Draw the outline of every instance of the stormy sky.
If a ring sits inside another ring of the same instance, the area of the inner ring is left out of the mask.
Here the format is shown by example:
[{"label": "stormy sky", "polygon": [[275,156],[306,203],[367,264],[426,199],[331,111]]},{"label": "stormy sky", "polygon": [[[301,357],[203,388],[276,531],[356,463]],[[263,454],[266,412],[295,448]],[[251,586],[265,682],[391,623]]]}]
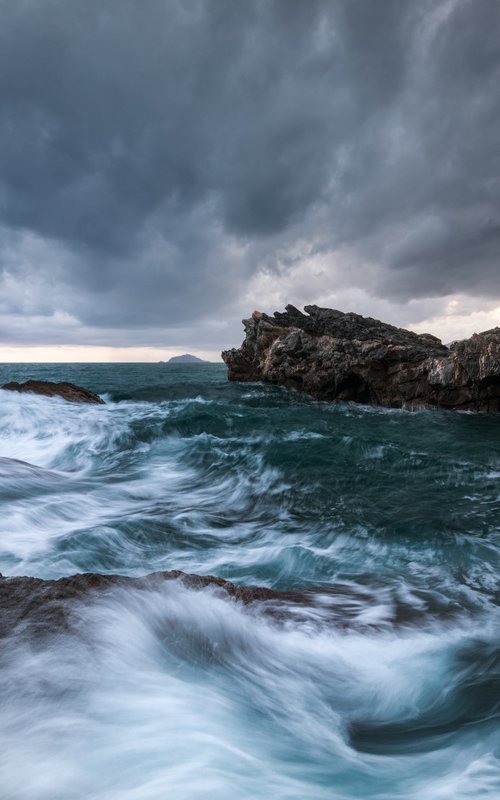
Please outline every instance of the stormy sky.
[{"label": "stormy sky", "polygon": [[0,361],[27,354],[82,353],[92,361],[105,351],[108,358],[155,359],[163,353],[189,351],[215,358],[220,348],[240,344],[242,319],[255,307],[270,312],[290,301],[299,306],[311,302],[366,314],[450,340],[500,323],[500,0],[130,0],[0,0]]}]

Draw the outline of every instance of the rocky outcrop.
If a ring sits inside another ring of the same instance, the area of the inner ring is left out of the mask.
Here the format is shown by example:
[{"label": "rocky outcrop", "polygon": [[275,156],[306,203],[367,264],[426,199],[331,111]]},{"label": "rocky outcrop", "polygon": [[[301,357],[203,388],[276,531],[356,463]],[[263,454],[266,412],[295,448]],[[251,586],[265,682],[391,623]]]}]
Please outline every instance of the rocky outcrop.
[{"label": "rocky outcrop", "polygon": [[272,317],[255,310],[250,318],[243,320],[246,338],[240,348],[223,351],[222,357],[228,367],[228,379],[235,381],[264,381],[303,390],[314,398],[330,401],[352,401],[392,407],[412,408],[434,406],[451,409],[465,409],[494,412],[500,411],[500,328],[492,329],[446,346],[437,338],[429,334],[419,334],[355,314],[306,305],[305,314],[289,304],[284,313],[276,312]]},{"label": "rocky outcrop", "polygon": [[29,631],[30,635],[45,635],[71,627],[74,621],[73,614],[79,603],[87,602],[116,589],[147,591],[159,589],[167,582],[180,581],[186,588],[197,590],[212,588],[220,591],[222,595],[247,605],[258,602],[265,602],[307,604],[311,602],[306,592],[290,591],[277,591],[263,587],[249,587],[237,585],[216,576],[190,574],[177,570],[152,573],[143,577],[133,577],[113,574],[83,573],[52,580],[21,576],[9,577],[0,576],[0,638],[18,631]]},{"label": "rocky outcrop", "polygon": [[[308,624],[329,624],[342,629],[381,629],[394,626],[414,624],[421,627],[423,620],[449,619],[461,613],[461,604],[447,598],[441,598],[433,591],[422,594],[421,601],[417,605],[396,587],[388,588],[382,584],[372,587],[356,586],[350,581],[301,589],[277,590],[268,588],[239,585],[216,576],[191,574],[176,570],[151,573],[142,577],[92,573],[82,573],[54,580],[22,576],[6,577],[0,575],[0,638],[12,635],[36,639],[77,629],[83,608],[118,591],[134,594],[134,603],[150,591],[162,591],[169,583],[174,593],[182,586],[193,591],[213,590],[223,599],[238,602],[277,622],[291,620],[304,621]],[[366,609],[380,605],[380,588],[383,588],[383,603],[386,610],[390,606],[391,614],[384,612],[383,619],[366,619]],[[118,595],[118,603],[124,603],[124,595]]]},{"label": "rocky outcrop", "polygon": [[93,404],[104,404],[104,401],[95,393],[87,389],[68,382],[55,382],[36,380],[29,380],[23,383],[11,382],[0,387],[5,390],[35,393],[43,396],[52,397],[60,397],[70,402]]}]

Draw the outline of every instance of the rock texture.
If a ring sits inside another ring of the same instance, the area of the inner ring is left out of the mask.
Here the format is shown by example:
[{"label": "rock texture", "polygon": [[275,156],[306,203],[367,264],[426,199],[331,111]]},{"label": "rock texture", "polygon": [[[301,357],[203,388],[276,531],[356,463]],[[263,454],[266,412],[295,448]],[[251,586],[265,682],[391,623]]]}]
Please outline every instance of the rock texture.
[{"label": "rock texture", "polygon": [[35,380],[29,380],[23,383],[19,383],[14,381],[6,384],[1,387],[2,389],[20,392],[29,392],[50,397],[60,397],[68,401],[73,402],[93,404],[104,404],[104,401],[95,393],[87,389],[68,382],[55,382]]},{"label": "rock texture", "polygon": [[[399,594],[397,586],[390,594],[391,615],[384,613],[383,620],[366,619],[366,609],[380,604],[379,588],[383,588],[384,609],[388,602],[387,588],[381,584],[370,589],[347,582],[305,589],[277,590],[239,585],[215,576],[190,574],[177,570],[152,573],[141,578],[113,574],[83,573],[54,580],[47,580],[26,576],[5,577],[0,574],[0,637],[17,636],[36,639],[78,629],[82,608],[117,591],[135,592],[135,600],[140,600],[141,592],[160,591],[168,582],[176,592],[176,582],[194,591],[209,589],[219,592],[222,598],[235,601],[251,608],[258,608],[259,614],[272,618],[274,622],[293,620],[322,625],[326,623],[342,629],[383,629],[388,627],[411,624],[422,625],[422,621],[430,619],[448,619],[460,613],[460,605],[447,599],[441,600],[434,591],[421,597],[424,602],[416,606],[413,600]],[[123,603],[123,597],[118,597],[118,602]]]},{"label": "rock texture", "polygon": [[289,304],[284,313],[276,312],[272,317],[255,310],[250,318],[243,320],[246,336],[241,348],[223,351],[222,357],[228,367],[228,379],[236,381],[264,381],[303,390],[315,398],[330,401],[352,401],[386,406],[415,408],[428,406],[494,412],[500,412],[500,328],[489,330],[446,346],[437,338],[429,334],[418,334],[355,314],[306,305],[305,314]]},{"label": "rock texture", "polygon": [[276,591],[263,587],[247,587],[237,585],[216,576],[188,574],[178,570],[152,573],[143,577],[134,577],[109,574],[83,573],[54,580],[47,580],[30,577],[5,577],[0,575],[0,637],[29,629],[29,635],[44,635],[71,627],[74,621],[73,612],[78,603],[85,602],[115,589],[136,590],[152,590],[160,588],[165,582],[179,581],[189,589],[200,590],[209,587],[221,590],[223,594],[247,605],[260,601],[293,602],[301,604],[310,602],[304,592]]}]

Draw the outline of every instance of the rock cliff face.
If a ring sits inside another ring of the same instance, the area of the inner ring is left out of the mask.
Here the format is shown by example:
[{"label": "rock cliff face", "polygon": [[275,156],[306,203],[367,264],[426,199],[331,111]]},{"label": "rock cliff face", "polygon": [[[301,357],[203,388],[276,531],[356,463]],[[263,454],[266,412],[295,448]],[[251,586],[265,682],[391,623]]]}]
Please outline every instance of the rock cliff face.
[{"label": "rock cliff face", "polygon": [[275,312],[273,317],[254,310],[251,318],[243,320],[245,339],[240,348],[223,351],[222,357],[228,367],[228,379],[236,381],[264,381],[303,390],[315,398],[330,401],[353,401],[393,407],[415,408],[428,406],[495,412],[500,412],[500,328],[492,329],[446,346],[431,334],[418,334],[354,314],[306,305],[305,314],[289,304],[283,313]]}]

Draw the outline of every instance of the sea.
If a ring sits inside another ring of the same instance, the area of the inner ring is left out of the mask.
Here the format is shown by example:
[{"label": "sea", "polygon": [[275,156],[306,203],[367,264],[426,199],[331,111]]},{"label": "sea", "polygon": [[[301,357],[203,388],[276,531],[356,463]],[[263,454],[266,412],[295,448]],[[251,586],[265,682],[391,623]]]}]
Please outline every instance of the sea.
[{"label": "sea", "polygon": [[106,405],[73,405],[62,400],[0,390],[0,570],[3,575],[52,579],[88,572],[135,576],[171,570],[214,576],[245,586],[284,590],[284,598],[271,609],[266,601],[244,604],[214,585],[198,590],[171,579],[146,590],[119,587],[76,602],[78,629],[31,641],[20,624],[2,640],[0,666],[0,793],[3,800],[358,800],[498,800],[500,796],[500,417],[493,415],[432,410],[412,411],[319,402],[285,388],[257,383],[229,383],[224,365],[112,364],[13,364],[0,366],[0,383],[31,378],[72,381],[100,393]]}]

